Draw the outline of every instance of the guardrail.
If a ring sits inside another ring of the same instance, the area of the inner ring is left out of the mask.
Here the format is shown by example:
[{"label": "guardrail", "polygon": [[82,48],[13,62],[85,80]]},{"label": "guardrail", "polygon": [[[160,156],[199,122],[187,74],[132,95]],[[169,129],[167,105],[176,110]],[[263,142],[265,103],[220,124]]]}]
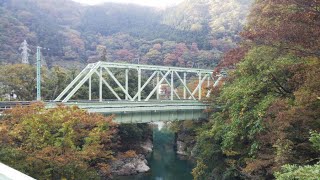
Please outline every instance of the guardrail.
[{"label": "guardrail", "polygon": [[0,101],[0,111],[5,111],[3,110],[11,109],[11,108],[19,105],[26,106],[31,104],[33,102],[29,101]]}]

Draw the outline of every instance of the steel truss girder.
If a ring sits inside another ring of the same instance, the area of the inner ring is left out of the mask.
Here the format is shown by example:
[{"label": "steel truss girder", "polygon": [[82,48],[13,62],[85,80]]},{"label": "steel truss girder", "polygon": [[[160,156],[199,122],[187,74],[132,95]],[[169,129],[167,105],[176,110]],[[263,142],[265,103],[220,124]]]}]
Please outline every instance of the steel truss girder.
[{"label": "steel truss girder", "polygon": [[[115,63],[103,62],[99,62],[93,63],[87,65],[79,74],[62,92],[54,101],[68,102],[72,96],[76,93],[83,84],[88,81],[89,83],[89,100],[91,100],[91,80],[93,74],[97,74],[99,78],[99,101],[102,102],[103,84],[107,87],[118,100],[122,100],[115,90],[113,88],[103,77],[103,70],[108,73],[104,75],[110,76],[113,81],[114,81],[124,94],[126,100],[135,101],[141,101],[141,96],[142,92],[145,88],[155,76],[157,81],[156,85],[146,98],[142,101],[149,101],[157,90],[157,97],[158,101],[160,98],[158,90],[160,86],[164,81],[170,86],[171,90],[171,94],[170,99],[174,101],[174,95],[179,99],[181,99],[179,95],[175,90],[174,83],[174,76],[178,78],[183,86],[183,98],[186,99],[188,94],[188,99],[196,100],[195,93],[199,92],[198,100],[202,99],[201,98],[201,88],[204,81],[208,78],[208,88],[210,85],[210,79],[215,80],[212,76],[212,71],[204,69],[182,68],[178,67],[156,66],[152,65],[130,64]],[[128,87],[129,75],[129,69],[138,70],[138,89],[137,93],[133,96],[130,95]],[[187,85],[186,81],[187,73],[194,73],[198,75],[199,81],[197,87],[191,92]],[[109,68],[120,69],[125,69],[125,85],[122,85]],[[141,70],[154,71],[147,81],[142,85],[141,78]],[[171,75],[171,80],[166,79],[168,75]],[[179,74],[178,73],[183,73],[183,80]],[[217,85],[217,82],[213,84]],[[211,92],[211,90],[207,93]],[[217,79],[220,80],[221,78]]]}]

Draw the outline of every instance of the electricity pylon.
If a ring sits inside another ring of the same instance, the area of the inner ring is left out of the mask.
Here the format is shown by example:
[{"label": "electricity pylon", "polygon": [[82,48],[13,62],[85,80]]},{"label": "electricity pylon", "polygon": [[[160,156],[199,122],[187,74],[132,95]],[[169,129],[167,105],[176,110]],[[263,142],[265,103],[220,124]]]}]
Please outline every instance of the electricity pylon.
[{"label": "electricity pylon", "polygon": [[32,51],[28,48],[28,44],[26,40],[24,40],[21,44],[19,48],[19,50],[22,50],[21,55],[23,65],[24,64],[29,64],[29,60],[28,59],[29,55],[29,51]]}]

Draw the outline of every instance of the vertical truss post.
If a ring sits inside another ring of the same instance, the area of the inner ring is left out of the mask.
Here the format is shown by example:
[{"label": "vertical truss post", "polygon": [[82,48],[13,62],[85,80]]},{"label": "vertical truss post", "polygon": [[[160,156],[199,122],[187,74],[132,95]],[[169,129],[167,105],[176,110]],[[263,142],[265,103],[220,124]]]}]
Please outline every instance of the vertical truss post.
[{"label": "vertical truss post", "polygon": [[[118,100],[122,100],[121,99],[118,95],[109,84],[102,76],[102,81],[113,94]],[[95,72],[99,77],[99,74],[96,70]]]},{"label": "vertical truss post", "polygon": [[[125,72],[125,89],[127,93],[128,94],[129,93],[128,90],[128,77],[129,69],[126,69]],[[127,101],[129,97],[128,96],[127,94],[126,96],[125,94],[125,98]]]},{"label": "vertical truss post", "polygon": [[99,78],[99,101],[102,102],[102,82],[103,78],[102,77],[102,67],[100,67]]},{"label": "vertical truss post", "polygon": [[111,79],[115,80],[114,81],[120,88],[127,97],[128,95],[128,98],[132,100],[131,96],[128,94],[126,90],[122,85],[117,79],[114,75],[107,67],[103,67],[107,72],[109,76],[110,74]]},{"label": "vertical truss post", "polygon": [[199,70],[199,89],[198,93],[199,91],[198,99],[201,100],[201,96],[202,92],[201,91],[202,87],[202,83],[201,78],[202,80],[201,73]]},{"label": "vertical truss post", "polygon": [[189,99],[196,94],[196,92],[200,90],[201,86],[205,80],[206,80],[208,75],[206,74],[205,74],[200,83],[198,83],[197,87],[196,87],[189,98]]},{"label": "vertical truss post", "polygon": [[174,91],[174,81],[173,80],[174,76],[174,72],[172,69],[171,74],[171,100],[173,100],[173,96],[174,97],[173,95]]},{"label": "vertical truss post", "polygon": [[90,76],[89,79],[89,101],[93,100],[92,99],[92,76]]},{"label": "vertical truss post", "polygon": [[[183,94],[184,99],[188,99],[186,97],[186,88],[184,85]],[[183,81],[186,86],[186,72],[184,72],[184,77]]]},{"label": "vertical truss post", "polygon": [[[153,79],[157,72],[156,71],[154,72],[153,73],[149,78],[140,89],[141,93],[143,91],[145,87],[149,84],[152,79]],[[133,102],[138,96],[138,93],[136,93],[136,94],[132,99]],[[130,99],[130,96],[129,97]]]},{"label": "vertical truss post", "polygon": [[[159,83],[160,79],[160,73],[161,72],[157,71],[157,82],[156,85],[157,83],[156,87]],[[160,95],[159,90],[160,90],[158,86],[157,89],[157,93],[156,91],[157,99],[158,101],[160,99]]]},{"label": "vertical truss post", "polygon": [[141,70],[138,66],[138,101],[141,101]]},{"label": "vertical truss post", "polygon": [[210,74],[208,74],[207,85],[207,93],[206,98],[209,98],[212,90],[210,87],[211,82],[210,81],[211,77],[212,78]]},{"label": "vertical truss post", "polygon": [[[162,78],[157,85],[150,93],[145,100],[146,101],[148,101],[155,92],[159,87],[160,85],[166,78],[170,73],[170,71],[167,71],[165,75],[162,75]],[[160,72],[159,70],[160,74],[162,74],[161,71]]]},{"label": "vertical truss post", "polygon": [[216,81],[214,84],[214,87],[217,87],[222,79],[224,77],[220,76]]},{"label": "vertical truss post", "polygon": [[[183,86],[191,96],[190,95],[189,100],[191,98],[195,100],[197,99],[193,96],[193,94],[187,86],[178,73],[176,71],[176,75],[182,84]],[[198,87],[197,88],[198,90]]]},{"label": "vertical truss post", "polygon": [[[166,78],[164,79],[166,82],[170,87],[171,90],[171,86],[172,86],[170,81]],[[177,93],[176,91],[170,91],[173,92],[179,100],[180,99],[181,99]],[[170,75],[172,71],[170,70],[168,71]],[[163,76],[164,76],[161,72],[159,73]],[[173,72],[177,72],[175,71],[173,71]]]}]

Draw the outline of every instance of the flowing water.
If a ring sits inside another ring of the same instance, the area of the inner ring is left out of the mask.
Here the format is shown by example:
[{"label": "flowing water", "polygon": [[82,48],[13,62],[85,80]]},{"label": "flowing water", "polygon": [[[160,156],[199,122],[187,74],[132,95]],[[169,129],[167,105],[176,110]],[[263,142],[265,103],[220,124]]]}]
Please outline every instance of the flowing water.
[{"label": "flowing water", "polygon": [[165,128],[159,129],[155,128],[153,134],[153,139],[154,147],[153,151],[151,155],[148,159],[148,164],[151,169],[150,172],[133,176],[121,177],[115,178],[118,180],[192,180],[192,175],[190,174],[193,167],[193,164],[189,161],[183,160],[177,156],[175,152],[174,147],[175,140],[174,135],[171,131],[164,127]]}]

